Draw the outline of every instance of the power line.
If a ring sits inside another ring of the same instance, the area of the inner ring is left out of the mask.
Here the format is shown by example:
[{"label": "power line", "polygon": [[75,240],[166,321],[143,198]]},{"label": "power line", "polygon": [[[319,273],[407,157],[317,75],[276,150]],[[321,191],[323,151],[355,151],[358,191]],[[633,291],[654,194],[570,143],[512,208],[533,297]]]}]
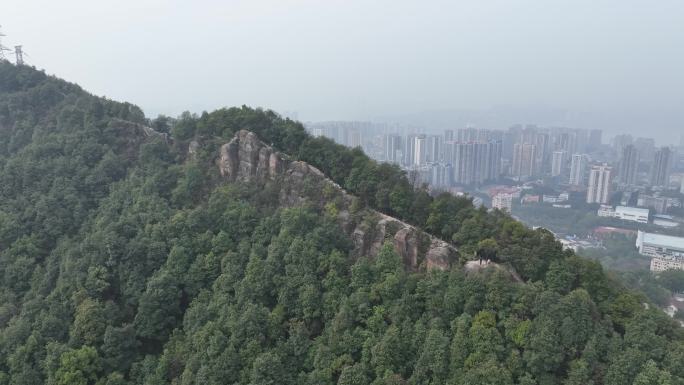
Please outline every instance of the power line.
[{"label": "power line", "polygon": [[[22,45],[15,45],[14,48],[15,61],[16,65],[25,65],[24,57],[28,55],[23,50]],[[12,50],[2,44],[2,38],[7,36],[0,31],[0,60],[9,60],[5,52],[12,52]]]}]

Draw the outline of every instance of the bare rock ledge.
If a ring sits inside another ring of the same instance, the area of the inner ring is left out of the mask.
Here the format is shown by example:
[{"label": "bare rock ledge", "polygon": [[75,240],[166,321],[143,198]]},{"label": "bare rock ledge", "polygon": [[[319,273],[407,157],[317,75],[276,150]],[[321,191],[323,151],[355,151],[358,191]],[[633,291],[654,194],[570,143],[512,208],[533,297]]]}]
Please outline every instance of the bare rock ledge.
[{"label": "bare rock ledge", "polygon": [[354,209],[354,197],[334,182],[326,177],[321,171],[305,162],[293,160],[264,143],[252,132],[241,129],[230,142],[221,146],[219,156],[216,162],[222,176],[229,181],[246,181],[266,184],[271,183],[277,185],[279,204],[284,207],[293,207],[305,204],[312,204],[335,215],[341,227],[354,243],[353,257],[364,255],[375,257],[385,242],[390,241],[409,270],[432,269],[448,270],[458,257],[458,252],[455,247],[412,226],[397,219],[368,208]]}]

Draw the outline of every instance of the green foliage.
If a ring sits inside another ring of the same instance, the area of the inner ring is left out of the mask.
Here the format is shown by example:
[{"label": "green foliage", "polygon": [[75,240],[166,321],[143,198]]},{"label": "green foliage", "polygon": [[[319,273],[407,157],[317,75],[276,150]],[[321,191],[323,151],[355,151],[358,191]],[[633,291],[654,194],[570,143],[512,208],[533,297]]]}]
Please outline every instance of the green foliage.
[{"label": "green foliage", "polygon": [[78,349],[65,352],[60,359],[60,365],[55,374],[56,385],[88,385],[95,384],[99,376],[101,369],[101,361],[95,348],[88,346],[84,346]]},{"label": "green foliage", "polygon": [[[79,88],[29,68],[0,63],[0,338],[0,384],[104,385],[199,384],[608,384],[683,383],[684,337],[680,328],[657,309],[644,307],[645,296],[626,289],[603,271],[600,265],[565,252],[548,231],[527,229],[503,213],[474,208],[470,200],[445,194],[434,197],[412,186],[399,168],[375,163],[358,149],[349,150],[322,138],[310,138],[299,123],[282,119],[273,112],[242,107],[147,121],[137,107],[91,96]],[[333,191],[322,191],[328,206],[281,208],[274,204],[272,188],[244,183],[221,185],[213,163],[217,148],[241,129],[248,129],[295,158],[310,162],[354,194],[353,215],[368,206],[404,219],[458,246],[466,259],[479,250],[493,251],[504,268],[466,274],[457,266],[451,271],[408,271],[390,241],[373,257],[351,258],[352,242],[339,227]],[[156,135],[147,136],[141,125],[172,133],[173,144]],[[666,272],[656,279],[675,291],[678,277]],[[202,148],[190,159],[185,152],[189,140],[198,140]]]},{"label": "green foliage", "polygon": [[680,293],[684,292],[684,270],[677,270],[672,269],[661,272],[658,277],[661,284],[666,288],[675,293]]},{"label": "green foliage", "polygon": [[602,238],[602,248],[595,248],[579,249],[578,254],[582,256],[600,261],[602,265],[612,270],[625,271],[640,271],[647,270],[649,265],[649,259],[638,252],[634,246],[635,242],[635,237],[629,237],[619,234],[614,234]]}]

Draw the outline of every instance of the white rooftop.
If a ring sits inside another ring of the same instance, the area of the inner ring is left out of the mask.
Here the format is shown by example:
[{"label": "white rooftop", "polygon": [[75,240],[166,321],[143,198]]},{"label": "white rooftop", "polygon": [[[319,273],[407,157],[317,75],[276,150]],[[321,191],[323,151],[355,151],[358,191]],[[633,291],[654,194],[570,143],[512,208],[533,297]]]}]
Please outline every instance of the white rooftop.
[{"label": "white rooftop", "polygon": [[659,234],[649,233],[639,231],[639,238],[641,238],[642,243],[645,243],[654,245],[663,246],[672,249],[684,250],[684,237],[678,237]]},{"label": "white rooftop", "polygon": [[617,206],[616,208],[616,212],[624,213],[629,214],[636,216],[648,216],[650,211],[649,209],[645,208],[639,208],[627,206]]}]

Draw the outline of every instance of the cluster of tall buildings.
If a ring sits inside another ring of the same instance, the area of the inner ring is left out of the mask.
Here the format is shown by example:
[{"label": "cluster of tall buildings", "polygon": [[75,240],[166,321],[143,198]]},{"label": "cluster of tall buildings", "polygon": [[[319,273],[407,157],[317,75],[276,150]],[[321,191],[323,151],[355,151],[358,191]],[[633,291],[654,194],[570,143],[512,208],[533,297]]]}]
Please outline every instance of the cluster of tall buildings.
[{"label": "cluster of tall buildings", "polygon": [[524,143],[515,143],[512,160],[512,165],[510,175],[519,179],[533,177],[537,174],[538,164],[538,156],[536,144]]},{"label": "cluster of tall buildings", "polygon": [[518,125],[510,128],[504,135],[504,158],[508,157],[511,161],[509,175],[513,178],[521,181],[549,176],[565,183],[572,179],[572,184],[581,185],[586,175],[586,154],[597,150],[600,146],[602,138],[602,131],[564,128],[540,128],[534,125],[522,126]]},{"label": "cluster of tall buildings", "polygon": [[540,178],[548,175],[559,178],[570,178],[579,186],[585,178],[587,159],[576,157],[578,152],[590,150],[601,143],[601,131],[560,128],[543,129],[533,125],[516,125],[504,131],[473,128],[452,129],[446,130],[441,135],[416,133],[416,129],[365,122],[326,122],[307,125],[314,136],[326,136],[341,144],[351,147],[361,146],[367,154],[379,160],[396,164],[419,175],[420,181],[441,187],[460,185],[480,185],[506,177],[521,181]]},{"label": "cluster of tall buildings", "polygon": [[424,134],[415,128],[368,122],[326,122],[308,125],[308,129],[315,135],[325,136],[350,147],[361,146],[367,154],[378,160],[395,164],[411,172],[417,182],[441,188],[457,186],[478,186],[505,178],[520,182],[541,180],[576,191],[586,191],[586,203],[607,204],[614,192],[649,186],[667,186],[670,182],[670,174],[677,156],[671,147],[658,148],[652,138],[633,138],[629,135],[616,135],[609,146],[602,144],[602,131],[566,128],[542,128],[535,125],[515,125],[506,130],[495,130],[468,128],[444,130],[442,134]]},{"label": "cluster of tall buildings", "polygon": [[[638,184],[654,186],[667,186],[669,183],[669,178],[675,157],[674,151],[668,146],[656,148],[654,139],[648,138],[638,138],[634,140],[630,135],[618,135],[613,140],[613,148],[615,152],[619,157],[617,162],[618,166],[616,178],[616,182],[623,186],[633,186]],[[648,170],[648,172],[640,172],[643,170]]]},{"label": "cluster of tall buildings", "polygon": [[[439,180],[441,186],[458,185],[479,185],[505,177],[509,177],[519,182],[549,176],[563,179],[578,186],[583,185],[587,175],[588,156],[583,153],[600,147],[602,134],[600,130],[590,130],[559,128],[543,129],[533,125],[512,127],[505,131],[470,128],[446,130],[443,135],[387,134],[383,135],[383,148],[381,160],[401,165],[406,168],[422,170],[422,175],[432,175]],[[425,168],[437,168],[438,172],[428,172]]]},{"label": "cluster of tall buildings", "polygon": [[418,172],[421,176],[421,182],[426,182],[439,187],[449,187],[455,185],[477,185],[496,180],[501,177],[502,154],[503,146],[501,140],[496,138],[491,131],[468,128],[456,130],[446,130],[443,135],[407,134],[409,135],[389,134],[383,135],[383,161],[393,163]]},{"label": "cluster of tall buildings", "polygon": [[586,203],[608,203],[614,190],[624,190],[634,186],[649,187],[667,187],[670,182],[670,176],[676,157],[672,147],[657,148],[652,138],[640,138],[634,139],[629,135],[619,135],[614,138],[612,144],[613,156],[606,156],[606,148],[602,148],[600,130],[556,129],[539,129],[533,126],[512,128],[507,134],[516,136],[512,145],[511,164],[509,175],[515,179],[520,180],[547,176],[552,178],[559,184],[566,184],[572,189],[577,190],[587,188]]},{"label": "cluster of tall buildings", "polygon": [[371,132],[374,128],[374,124],[370,122],[348,121],[331,121],[312,124],[308,127],[311,133],[315,136],[323,136],[331,139],[340,144],[353,148],[362,146],[362,135]]},{"label": "cluster of tall buildings", "polygon": [[635,145],[622,143],[614,149],[621,154],[616,169],[605,164],[592,166],[588,184],[587,203],[609,203],[611,189],[614,185],[618,190],[628,190],[638,185],[653,187],[665,187],[669,185],[673,158],[673,152],[668,146],[652,151],[653,161],[645,166],[650,167],[648,182],[639,178],[639,170],[643,164],[640,152]]},{"label": "cluster of tall buildings", "polygon": [[490,141],[463,142],[453,141],[445,143],[445,162],[452,164],[453,176],[453,183],[457,184],[472,185],[480,185],[488,181],[495,181],[499,179],[501,175],[502,153],[502,143],[499,141]]}]

